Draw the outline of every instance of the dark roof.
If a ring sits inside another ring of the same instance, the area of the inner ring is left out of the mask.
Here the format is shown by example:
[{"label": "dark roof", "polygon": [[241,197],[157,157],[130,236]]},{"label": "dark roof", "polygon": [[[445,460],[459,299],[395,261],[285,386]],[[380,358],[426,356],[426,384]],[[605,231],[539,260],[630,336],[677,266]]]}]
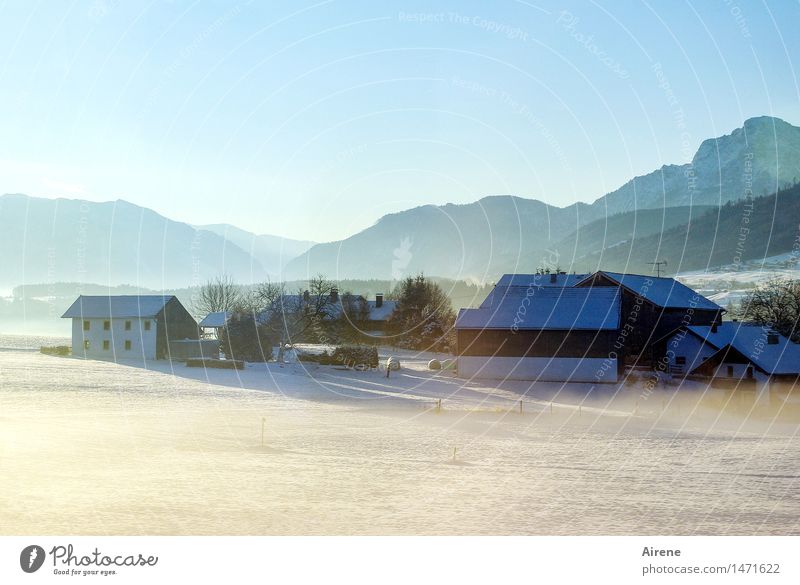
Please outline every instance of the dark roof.
[{"label": "dark roof", "polygon": [[586,282],[598,275],[603,275],[656,305],[665,308],[684,308],[716,310],[724,310],[720,306],[673,278],[600,271],[583,279],[581,283]]},{"label": "dark roof", "polygon": [[168,302],[175,297],[171,295],[80,295],[61,317],[63,318],[152,318],[157,316]]},{"label": "dark roof", "polygon": [[503,329],[538,330],[542,329],[565,330],[590,330],[615,329],[619,327],[620,304],[619,289],[612,287],[573,288],[549,287],[533,288],[521,287],[510,287],[507,294],[490,307],[483,307],[475,309],[461,309],[456,322],[456,328],[467,329]]}]

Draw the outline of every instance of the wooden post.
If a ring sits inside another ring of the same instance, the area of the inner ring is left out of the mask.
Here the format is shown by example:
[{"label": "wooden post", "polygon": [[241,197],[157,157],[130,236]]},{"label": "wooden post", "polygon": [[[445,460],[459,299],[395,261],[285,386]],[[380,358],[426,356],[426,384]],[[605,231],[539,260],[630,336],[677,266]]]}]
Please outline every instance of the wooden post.
[{"label": "wooden post", "polygon": [[437,404],[437,414],[441,412],[441,403],[442,403],[441,399],[438,399]]},{"label": "wooden post", "polygon": [[553,412],[553,404],[551,401],[550,406],[550,413],[552,416]]},{"label": "wooden post", "polygon": [[453,460],[455,463],[456,459],[457,449],[455,446],[453,449]]},{"label": "wooden post", "polygon": [[582,407],[583,406],[579,405],[579,416],[583,415],[582,414]]},{"label": "wooden post", "polygon": [[521,399],[519,402],[519,412],[521,416],[523,413],[523,402]]},{"label": "wooden post", "polygon": [[265,431],[265,417],[262,417],[261,439],[261,445],[262,449],[264,447]]}]

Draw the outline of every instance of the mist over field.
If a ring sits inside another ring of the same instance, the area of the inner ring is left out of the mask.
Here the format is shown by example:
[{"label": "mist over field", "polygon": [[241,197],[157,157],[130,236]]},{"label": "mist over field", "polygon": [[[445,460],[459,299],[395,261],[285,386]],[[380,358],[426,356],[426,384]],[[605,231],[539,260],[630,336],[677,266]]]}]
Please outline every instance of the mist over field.
[{"label": "mist over field", "polygon": [[249,368],[241,372],[189,369],[182,364],[156,363],[150,372],[139,365],[52,357],[21,350],[0,352],[0,462],[5,478],[0,484],[0,516],[6,534],[778,534],[797,534],[800,502],[797,491],[798,441],[795,425],[774,419],[746,419],[699,407],[694,397],[664,405],[659,394],[644,402],[635,390],[615,397],[607,391],[588,399],[557,384],[542,384],[525,396],[525,383],[490,386],[430,374],[421,360],[407,359],[405,372],[387,380],[381,372],[319,371],[296,365]]}]

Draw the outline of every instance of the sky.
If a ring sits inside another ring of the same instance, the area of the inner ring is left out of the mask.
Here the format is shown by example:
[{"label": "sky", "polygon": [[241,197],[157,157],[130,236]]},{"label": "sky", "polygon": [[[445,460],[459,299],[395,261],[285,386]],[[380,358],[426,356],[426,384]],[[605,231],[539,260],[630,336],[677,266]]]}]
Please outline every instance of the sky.
[{"label": "sky", "polygon": [[800,3],[733,0],[694,2],[399,1],[395,2],[298,1],[256,2],[171,0],[42,2],[0,0],[0,192],[101,201],[123,199],[191,224],[229,223],[250,231],[321,242],[341,239],[372,225],[380,216],[425,204],[469,203],[489,195],[512,194],[562,206],[592,200],[661,165],[687,163],[703,139],[731,133],[751,116],[773,115],[800,126],[800,85],[798,81]]}]

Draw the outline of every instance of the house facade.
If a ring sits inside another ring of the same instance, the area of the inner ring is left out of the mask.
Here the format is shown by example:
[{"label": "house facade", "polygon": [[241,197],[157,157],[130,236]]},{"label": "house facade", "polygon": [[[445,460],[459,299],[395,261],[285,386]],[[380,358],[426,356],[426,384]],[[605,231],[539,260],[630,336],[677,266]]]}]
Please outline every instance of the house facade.
[{"label": "house facade", "polygon": [[199,330],[196,322],[174,295],[136,295],[94,296],[80,295],[62,317],[72,319],[72,352],[74,356],[103,359],[167,359],[170,355],[170,340],[199,340]]}]

